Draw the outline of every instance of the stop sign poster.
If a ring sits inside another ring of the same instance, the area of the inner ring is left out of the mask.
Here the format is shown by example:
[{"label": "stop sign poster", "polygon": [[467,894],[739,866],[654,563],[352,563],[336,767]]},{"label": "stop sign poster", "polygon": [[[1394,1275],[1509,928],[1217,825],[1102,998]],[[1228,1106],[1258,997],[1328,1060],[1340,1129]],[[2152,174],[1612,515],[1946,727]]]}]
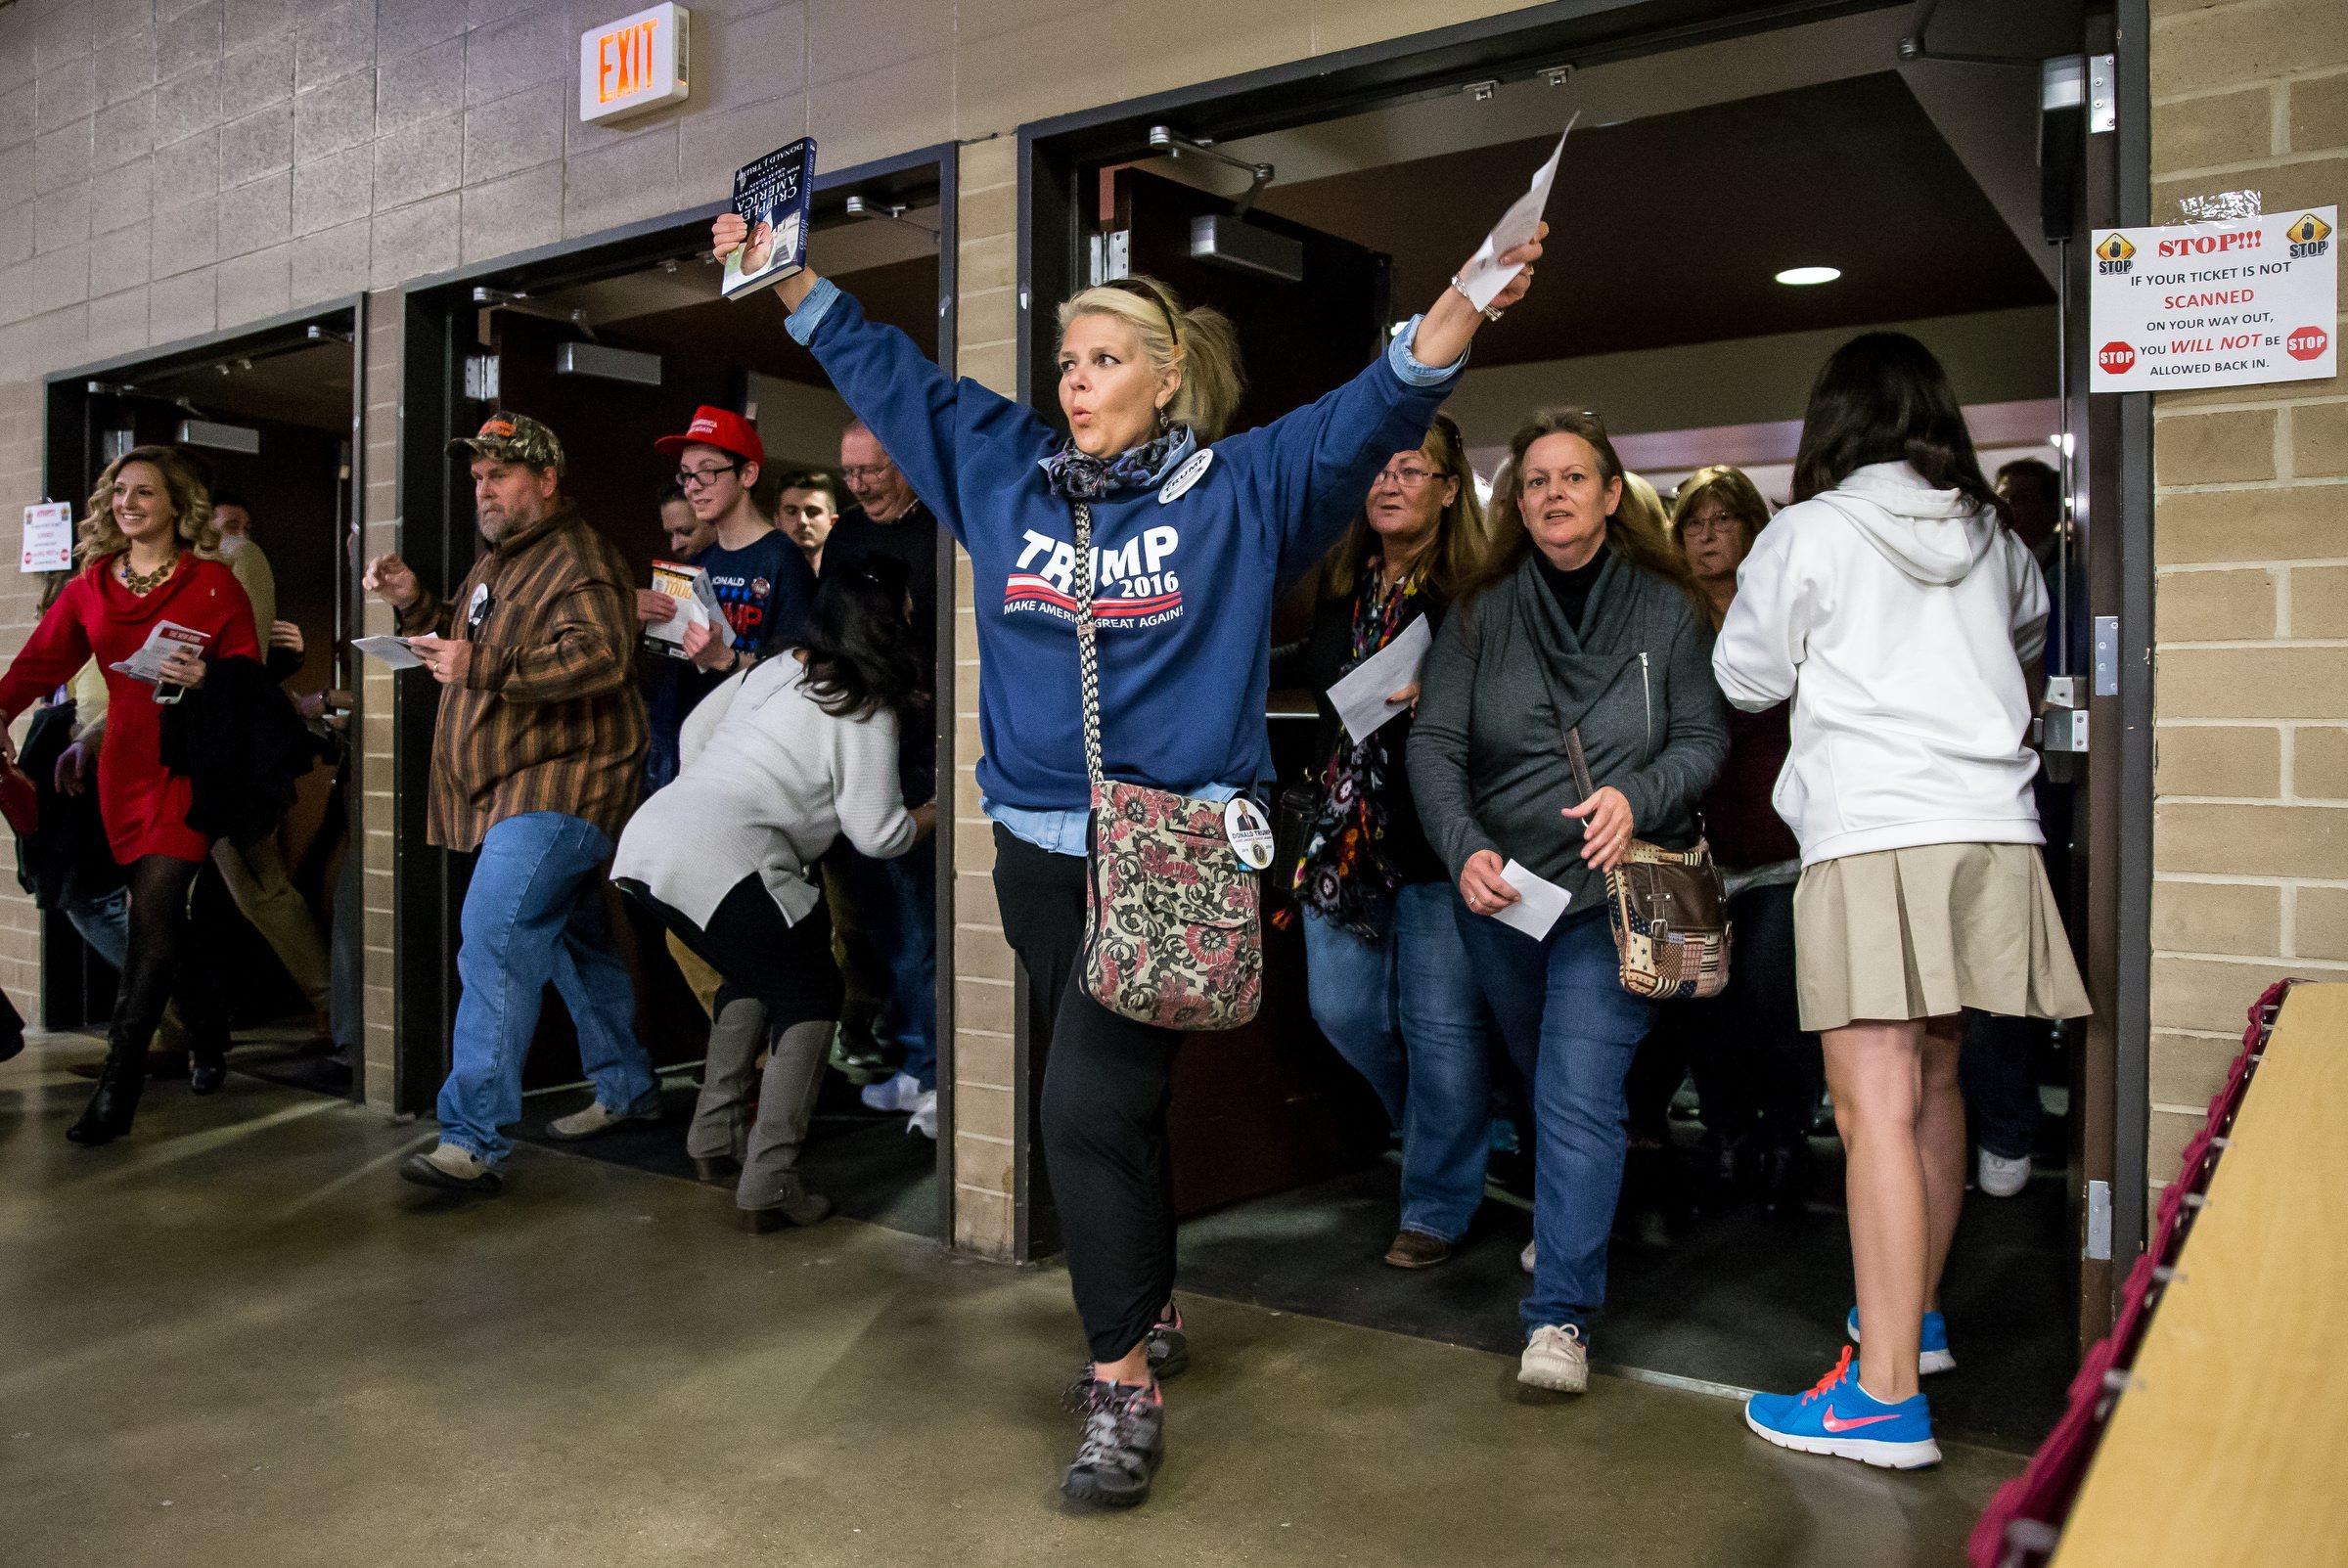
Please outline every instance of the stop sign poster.
[{"label": "stop sign poster", "polygon": [[2286,208],[2263,217],[2216,223],[2094,231],[2091,391],[2112,392],[2238,385],[2327,379],[2337,372],[2337,207]]}]

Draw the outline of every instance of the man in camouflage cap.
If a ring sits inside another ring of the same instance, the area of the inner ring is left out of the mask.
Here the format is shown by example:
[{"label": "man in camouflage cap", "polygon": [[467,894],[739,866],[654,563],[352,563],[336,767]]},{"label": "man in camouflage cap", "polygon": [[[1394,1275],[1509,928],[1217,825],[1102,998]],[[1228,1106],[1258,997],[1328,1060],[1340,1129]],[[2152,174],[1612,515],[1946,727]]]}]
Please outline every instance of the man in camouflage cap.
[{"label": "man in camouflage cap", "polygon": [[657,1118],[659,1090],[634,1030],[633,982],[612,942],[603,886],[617,833],[635,803],[647,739],[646,715],[632,676],[636,625],[632,577],[616,549],[582,518],[561,488],[564,455],[555,433],[529,417],[499,411],[449,450],[469,460],[479,529],[488,547],[453,596],[434,596],[395,555],[377,558],[366,570],[365,586],[396,610],[399,629],[443,688],[432,747],[429,840],[478,856],[463,909],[452,1068],[438,1098],[439,1145],[405,1161],[400,1174],[421,1185],[465,1191],[496,1191],[510,1144],[501,1128],[520,1120],[520,1075],[548,982],[557,986],[574,1021],[594,1102],[549,1127],[557,1138],[589,1138],[626,1121]]}]

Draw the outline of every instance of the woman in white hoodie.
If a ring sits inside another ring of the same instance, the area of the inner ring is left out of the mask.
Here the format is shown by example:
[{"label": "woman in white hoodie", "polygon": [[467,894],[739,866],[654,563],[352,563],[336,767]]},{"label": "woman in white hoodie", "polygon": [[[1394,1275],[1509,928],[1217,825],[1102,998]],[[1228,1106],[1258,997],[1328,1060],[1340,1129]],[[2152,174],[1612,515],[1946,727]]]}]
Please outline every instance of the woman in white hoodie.
[{"label": "woman in white hoodie", "polygon": [[2003,527],[1948,379],[1927,349],[1903,334],[1866,334],[1837,350],[1813,385],[1795,470],[1795,500],[1755,542],[1713,652],[1713,669],[1729,701],[1750,711],[1791,699],[1791,750],[1772,797],[1802,848],[1794,917],[1801,1026],[1823,1033],[1828,1078],[1847,1157],[1847,1195],[1858,1301],[1846,1326],[1861,1348],[1801,1396],[1755,1395],[1745,1410],[1752,1430],[1781,1446],[1904,1468],[1938,1460],[1919,1373],[1953,1366],[1935,1299],[1964,1190],[1964,1134],[1958,1067],[1964,1008],[2058,1019],[2090,1010],[2036,847],[2044,841],[2029,785],[2039,763],[2026,744],[2031,699],[2024,669],[2039,657],[2049,605],[2028,547]]}]

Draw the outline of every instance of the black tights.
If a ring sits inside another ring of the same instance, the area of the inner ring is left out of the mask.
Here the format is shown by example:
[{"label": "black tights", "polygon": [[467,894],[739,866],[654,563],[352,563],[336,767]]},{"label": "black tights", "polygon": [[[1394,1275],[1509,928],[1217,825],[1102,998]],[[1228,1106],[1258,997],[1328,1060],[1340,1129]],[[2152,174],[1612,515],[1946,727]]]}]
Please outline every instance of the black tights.
[{"label": "black tights", "polygon": [[138,858],[126,871],[129,890],[127,958],[110,1030],[111,1043],[143,1051],[161,1021],[166,1007],[175,997],[196,1051],[217,1050],[224,1042],[206,985],[198,984],[197,964],[182,963],[189,899],[201,864],[158,853]]}]

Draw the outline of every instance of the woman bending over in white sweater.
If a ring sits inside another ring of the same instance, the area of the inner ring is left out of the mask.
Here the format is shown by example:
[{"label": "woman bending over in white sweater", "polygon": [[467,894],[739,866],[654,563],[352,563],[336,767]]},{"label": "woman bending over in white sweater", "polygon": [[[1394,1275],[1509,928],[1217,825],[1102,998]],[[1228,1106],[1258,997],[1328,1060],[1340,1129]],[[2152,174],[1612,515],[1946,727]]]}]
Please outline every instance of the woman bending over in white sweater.
[{"label": "woman bending over in white sweater", "polygon": [[[681,773],[646,801],[620,836],[611,876],[724,977],[696,1123],[723,1123],[742,1166],[736,1198],[745,1230],[815,1224],[830,1212],[829,1200],[805,1189],[795,1170],[843,994],[816,862],[842,835],[868,857],[904,855],[935,827],[934,801],[907,810],[899,787],[898,732],[926,712],[922,666],[912,643],[904,565],[878,557],[825,576],[804,645],[723,684],[697,706],[681,733]],[[755,1126],[743,1128],[759,1032],[724,1027],[729,1008],[765,1008],[768,1062],[758,1091]]]}]

